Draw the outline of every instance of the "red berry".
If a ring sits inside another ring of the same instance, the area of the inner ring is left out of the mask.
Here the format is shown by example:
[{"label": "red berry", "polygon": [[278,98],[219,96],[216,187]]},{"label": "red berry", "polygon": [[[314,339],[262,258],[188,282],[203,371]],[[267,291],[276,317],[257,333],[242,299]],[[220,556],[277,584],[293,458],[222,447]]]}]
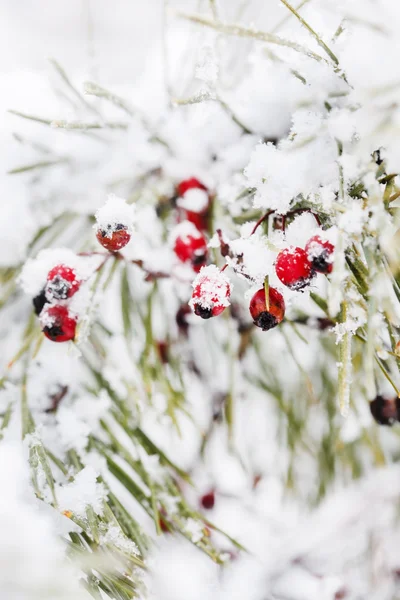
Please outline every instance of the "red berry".
[{"label": "red berry", "polygon": [[190,189],[201,189],[207,191],[207,188],[197,179],[193,177],[183,181],[178,184],[177,189],[177,193],[179,196],[183,196],[185,192],[189,190]]},{"label": "red berry", "polygon": [[258,290],[251,299],[249,309],[255,325],[259,327],[264,331],[271,329],[278,325],[283,320],[285,313],[285,304],[283,296],[273,287],[269,287],[269,308],[267,311],[265,292],[264,287]]},{"label": "red berry", "polygon": [[195,314],[204,319],[208,319],[212,317],[220,315],[230,303],[229,300],[231,292],[231,285],[229,279],[214,265],[210,265],[202,268],[193,283],[193,291],[191,300],[189,304],[193,309]]},{"label": "red berry", "polygon": [[328,274],[332,272],[333,265],[332,262],[332,257],[334,250],[334,245],[327,240],[323,240],[320,236],[316,235],[309,240],[305,246],[305,250],[314,270],[321,273]]},{"label": "red berry", "polygon": [[309,285],[315,274],[311,264],[308,258],[307,252],[301,248],[297,247],[289,247],[280,252],[276,260],[275,267],[276,273],[280,281],[289,288],[293,290],[299,291]]},{"label": "red berry", "polygon": [[76,320],[70,316],[67,308],[62,305],[50,305],[43,309],[40,315],[42,330],[46,337],[52,341],[57,342],[63,342],[73,340],[75,336],[76,326]]},{"label": "red berry", "polygon": [[[200,230],[207,230],[208,226],[208,220],[210,204],[210,199],[207,188],[200,181],[195,178],[191,178],[181,182],[177,187],[177,193],[180,198],[178,201],[178,207],[180,208],[181,218],[191,222]],[[196,194],[196,191],[201,192]],[[192,190],[194,193],[190,194]]]},{"label": "red berry", "polygon": [[131,238],[131,236],[126,226],[122,224],[117,224],[115,227],[109,226],[105,229],[98,229],[96,235],[97,239],[102,246],[111,252],[116,252],[118,251],[127,245]]},{"label": "red berry", "polygon": [[176,255],[181,262],[190,262],[194,270],[198,272],[206,263],[208,251],[207,250],[207,241],[203,234],[199,232],[193,224],[188,222],[184,222],[176,227],[182,230],[181,234],[179,231],[174,243],[174,251]]},{"label": "red berry", "polygon": [[201,504],[203,508],[207,510],[211,510],[214,506],[215,502],[215,496],[214,491],[210,491],[201,497]]},{"label": "red berry", "polygon": [[49,300],[64,300],[74,295],[78,290],[81,283],[76,276],[75,270],[65,265],[61,264],[51,269],[47,277],[47,282],[45,290],[46,296]]}]

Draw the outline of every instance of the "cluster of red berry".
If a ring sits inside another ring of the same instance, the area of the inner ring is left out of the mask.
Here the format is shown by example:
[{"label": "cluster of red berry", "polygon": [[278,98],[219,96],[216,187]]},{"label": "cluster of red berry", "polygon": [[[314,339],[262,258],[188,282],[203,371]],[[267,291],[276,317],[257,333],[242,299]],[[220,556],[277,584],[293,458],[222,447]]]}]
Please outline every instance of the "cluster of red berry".
[{"label": "cluster of red berry", "polygon": [[[206,266],[206,239],[199,231],[197,235],[178,236],[175,241],[175,253],[182,262],[189,262],[198,274],[193,283],[193,290],[190,305],[197,316],[206,319],[220,315],[229,304],[232,287],[229,281],[222,272],[226,267],[220,270],[214,265]],[[304,249],[299,247],[289,247],[283,250],[278,254],[275,264],[275,269],[278,279],[291,290],[302,291],[309,285],[317,272],[325,274],[329,274],[332,270],[332,262],[334,247],[330,241],[316,234],[307,243]],[[249,308],[254,324],[265,331],[277,326],[283,319],[285,314],[285,303],[282,294],[273,287],[265,286],[257,291],[251,299]],[[191,179],[179,184],[178,189],[182,193],[195,187],[203,190],[207,189],[197,179]],[[193,212],[187,213],[192,223],[200,224],[204,222],[198,213]]]},{"label": "cluster of red berry", "polygon": [[175,236],[173,248],[178,260],[183,263],[190,264],[195,272],[199,272],[201,268],[206,265],[208,256],[207,243],[207,239],[204,233],[208,228],[209,214],[211,206],[211,197],[206,187],[197,178],[190,178],[179,183],[176,189],[178,214],[178,218],[180,225],[177,229],[177,235]]},{"label": "cluster of red berry", "polygon": [[[320,236],[316,235],[309,240],[304,249],[297,247],[290,247],[283,250],[278,254],[275,264],[275,269],[277,276],[282,283],[292,290],[301,291],[309,285],[317,272],[327,274],[332,271],[332,258],[334,247],[328,240],[322,240]],[[277,326],[283,319],[285,314],[285,303],[282,294],[273,287],[269,287],[268,292],[263,288],[259,289],[254,295],[250,303],[250,311],[254,324],[265,331]]]},{"label": "cluster of red berry", "polygon": [[333,267],[332,262],[332,258],[334,247],[332,243],[327,240],[323,240],[320,236],[316,235],[311,238],[306,244],[305,249],[298,247],[290,247],[285,249],[280,252],[276,260],[275,267],[276,273],[280,281],[292,290],[301,291],[309,285],[317,272],[325,274],[331,273]]},{"label": "cluster of red berry", "polygon": [[55,342],[62,342],[73,340],[75,336],[77,322],[76,318],[71,316],[67,307],[68,301],[79,289],[82,281],[77,278],[75,270],[63,264],[59,264],[50,270],[47,276],[46,284],[39,294],[33,299],[33,303],[35,312],[39,317],[43,332],[48,339]]}]

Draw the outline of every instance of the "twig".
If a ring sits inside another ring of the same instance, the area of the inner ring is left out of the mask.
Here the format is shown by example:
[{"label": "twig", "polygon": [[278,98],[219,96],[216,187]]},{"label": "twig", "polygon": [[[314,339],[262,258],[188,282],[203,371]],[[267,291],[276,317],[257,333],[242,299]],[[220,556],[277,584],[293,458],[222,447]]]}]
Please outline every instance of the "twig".
[{"label": "twig", "polygon": [[56,60],[51,58],[50,62],[53,66],[64,82],[67,86],[84,106],[89,110],[97,115],[101,117],[100,113],[95,107],[88,103],[82,95],[73,85],[67,76],[66,72],[64,70],[59,64]]},{"label": "twig", "polygon": [[328,62],[326,59],[307,48],[290,40],[285,39],[270,33],[244,27],[240,25],[229,23],[222,23],[222,22],[209,19],[200,15],[192,15],[185,13],[177,12],[177,16],[178,16],[194,23],[208,27],[225,34],[230,35],[235,35],[239,37],[247,37],[264,42],[273,44],[284,47],[290,48],[319,62]]},{"label": "twig", "polygon": [[335,55],[320,37],[316,32],[300,15],[295,8],[290,5],[286,0],[280,0],[292,13],[300,22],[311,34],[316,40],[319,45],[326,53],[332,60],[337,66],[339,62]]}]

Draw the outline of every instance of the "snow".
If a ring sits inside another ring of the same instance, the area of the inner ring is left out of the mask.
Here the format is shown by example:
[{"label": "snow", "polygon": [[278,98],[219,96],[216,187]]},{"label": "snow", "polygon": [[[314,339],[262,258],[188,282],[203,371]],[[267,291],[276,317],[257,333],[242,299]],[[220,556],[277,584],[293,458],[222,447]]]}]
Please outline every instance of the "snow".
[{"label": "snow", "polygon": [[177,204],[180,208],[197,213],[201,213],[207,209],[209,202],[209,198],[208,193],[204,190],[197,188],[193,188],[186,191],[182,197],[177,198]]},{"label": "snow", "polygon": [[[399,250],[398,177],[387,183],[382,176],[400,171],[398,72],[400,9],[394,0],[309,1],[297,10],[338,59],[339,66],[282,2],[242,1],[206,3],[172,0],[165,14],[160,3],[86,2],[83,11],[67,1],[40,17],[29,5],[6,1],[0,27],[0,79],[2,83],[0,156],[6,170],[23,172],[1,176],[0,331],[0,429],[0,462],[0,597],[9,600],[82,600],[91,597],[81,584],[89,567],[97,580],[105,574],[139,582],[136,593],[140,600],[339,600],[390,600],[398,595],[400,530],[397,517],[399,491],[398,424],[381,428],[373,420],[368,403],[377,392],[395,400],[400,381],[395,357],[400,319],[398,280]],[[49,271],[59,263],[71,267],[82,284],[73,298],[58,302],[78,318],[78,346],[42,340],[41,323],[32,313],[32,299],[44,289]],[[334,244],[331,275],[317,275],[303,295],[279,283],[274,266],[278,252],[292,246],[304,248],[313,235]],[[202,236],[192,223],[179,221],[185,211],[207,214],[209,262],[195,278],[188,265],[177,265],[171,247],[176,237]],[[286,321],[267,333],[253,329],[247,303],[266,278],[285,295]],[[211,19],[214,5],[222,28],[231,23],[279,36],[301,49],[216,31],[177,16],[176,9]],[[110,237],[118,224],[134,234],[122,255],[109,256],[97,244],[95,233],[100,230]],[[342,418],[337,405],[339,348],[349,341],[344,357],[347,419]],[[199,302],[206,308],[231,307],[206,323],[191,312],[179,320],[176,314]],[[156,535],[152,505],[165,509],[178,531]],[[9,108],[53,122],[84,124],[82,129],[66,130],[5,112]],[[175,199],[178,182],[196,176],[212,193],[194,188]],[[42,61],[46,55],[56,56],[78,94]],[[111,92],[101,99],[84,93],[86,80],[99,82]],[[200,519],[201,495],[215,489],[215,506]],[[82,534],[98,549],[81,553],[69,533]],[[111,459],[133,481],[129,491],[110,469]],[[346,261],[356,258],[368,291],[354,277]],[[249,550],[241,552],[229,538],[204,522],[206,518]],[[133,569],[128,556],[145,561],[146,573]],[[161,451],[157,453],[140,441],[140,431]],[[230,250],[222,258],[217,227]],[[225,564],[217,565],[204,551],[204,544]],[[285,231],[273,224],[278,215],[286,215]],[[121,515],[112,504],[114,495],[127,512]],[[275,212],[254,231],[255,224],[269,210]],[[343,302],[348,307],[345,321],[337,322]],[[318,296],[327,303],[326,313],[312,300]],[[100,591],[102,600],[113,600],[115,593]],[[144,503],[137,499],[137,488],[147,495]],[[178,469],[187,470],[191,483],[182,478]],[[210,99],[185,105],[186,98]]]}]

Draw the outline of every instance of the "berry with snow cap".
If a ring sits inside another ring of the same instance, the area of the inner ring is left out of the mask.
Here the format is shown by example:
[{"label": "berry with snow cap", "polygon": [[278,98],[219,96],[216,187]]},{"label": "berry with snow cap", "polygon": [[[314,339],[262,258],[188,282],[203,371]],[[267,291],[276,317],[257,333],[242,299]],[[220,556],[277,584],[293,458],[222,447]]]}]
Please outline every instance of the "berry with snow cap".
[{"label": "berry with snow cap", "polygon": [[128,244],[130,240],[131,236],[128,232],[126,228],[123,224],[118,224],[113,227],[108,225],[106,229],[102,229],[96,232],[96,237],[100,244],[110,252],[116,252],[120,250]]},{"label": "berry with snow cap", "polygon": [[205,266],[208,252],[207,249],[207,241],[203,234],[189,221],[184,221],[178,225],[173,232],[174,242],[174,251],[177,257],[181,262],[190,263],[194,270],[194,271],[199,272],[201,267]]},{"label": "berry with snow cap", "polygon": [[266,299],[266,293],[265,288],[262,288],[257,291],[251,299],[249,309],[255,325],[264,331],[268,331],[278,325],[283,320],[285,313],[285,304],[283,296],[273,287],[269,287],[269,305],[267,308]]},{"label": "berry with snow cap", "polygon": [[50,305],[42,310],[40,314],[40,321],[42,326],[42,330],[46,337],[52,341],[57,342],[63,342],[73,340],[75,336],[77,321],[71,317],[66,307],[62,305]]},{"label": "berry with snow cap", "polygon": [[201,189],[207,192],[207,188],[197,179],[193,177],[186,180],[181,181],[178,185],[177,188],[177,193],[179,196],[183,196],[188,190],[193,189]]},{"label": "berry with snow cap", "polygon": [[315,273],[310,262],[306,251],[301,248],[292,246],[281,251],[276,259],[275,266],[276,273],[280,281],[290,289],[298,291],[302,290],[309,285]]},{"label": "berry with snow cap", "polygon": [[133,207],[127,204],[126,201],[113,195],[110,195],[105,205],[97,211],[95,229],[97,239],[102,246],[111,252],[117,252],[127,245],[131,238],[133,230]]},{"label": "berry with snow cap", "polygon": [[202,268],[192,284],[193,290],[192,297],[189,304],[193,309],[195,314],[205,319],[220,315],[230,303],[229,299],[232,291],[232,286],[225,274],[214,265],[210,265]]},{"label": "berry with snow cap", "polygon": [[328,240],[323,240],[319,235],[315,235],[306,243],[305,250],[314,270],[320,273],[327,274],[331,273],[333,266],[332,261],[334,249],[334,245]]},{"label": "berry with snow cap", "polygon": [[78,290],[82,282],[77,278],[75,270],[63,264],[59,264],[49,271],[47,278],[47,283],[45,289],[46,298],[50,301],[54,300],[65,300],[75,294]]},{"label": "berry with snow cap", "polygon": [[191,178],[181,182],[177,187],[178,200],[177,201],[178,208],[182,210],[184,218],[192,223],[200,230],[206,230],[208,225],[208,214],[210,206],[210,197],[207,188],[200,181],[195,178]]}]

